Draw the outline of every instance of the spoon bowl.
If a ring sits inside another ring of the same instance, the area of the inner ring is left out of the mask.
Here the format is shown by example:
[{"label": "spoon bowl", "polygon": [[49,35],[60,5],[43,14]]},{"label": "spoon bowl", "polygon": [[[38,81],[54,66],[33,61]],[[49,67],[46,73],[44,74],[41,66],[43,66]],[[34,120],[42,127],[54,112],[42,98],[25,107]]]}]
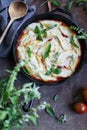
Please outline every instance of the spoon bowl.
[{"label": "spoon bowl", "polygon": [[9,5],[9,11],[8,9],[10,17],[11,19],[15,18],[13,19],[18,19],[24,16],[25,16],[26,12],[27,14],[28,8],[28,7],[24,2],[20,1],[19,2],[15,2],[11,3],[10,7]]},{"label": "spoon bowl", "polygon": [[8,12],[9,12],[10,20],[2,35],[0,38],[0,45],[3,41],[3,40],[5,37],[8,31],[8,30],[13,22],[18,19],[23,17],[27,14],[28,8],[28,6],[22,1],[14,1],[16,2],[12,2],[9,7]]}]

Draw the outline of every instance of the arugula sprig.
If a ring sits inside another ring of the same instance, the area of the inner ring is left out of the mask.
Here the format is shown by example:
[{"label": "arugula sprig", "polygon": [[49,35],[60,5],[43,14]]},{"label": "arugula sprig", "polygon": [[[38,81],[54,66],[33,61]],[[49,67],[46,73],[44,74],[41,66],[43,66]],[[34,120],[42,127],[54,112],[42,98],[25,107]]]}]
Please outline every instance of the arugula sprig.
[{"label": "arugula sprig", "polygon": [[74,26],[70,26],[71,29],[75,31],[80,35],[76,36],[77,39],[85,39],[86,41],[87,37],[87,32],[85,31],[84,30],[84,29]]},{"label": "arugula sprig", "polygon": [[[12,130],[14,127],[18,129],[21,129],[23,125],[23,122],[27,122],[25,123],[30,124],[31,121],[34,125],[37,125],[38,120],[39,116],[37,113],[38,110],[41,110],[40,107],[41,109],[40,105],[36,108],[31,108],[27,114],[23,114],[22,109],[21,109],[23,104],[25,103],[23,102],[27,102],[34,98],[40,99],[41,95],[38,90],[39,88],[40,87],[35,87],[37,86],[33,83],[28,83],[24,84],[22,88],[20,89],[18,89],[14,86],[15,82],[16,78],[17,80],[17,75],[20,70],[20,68],[24,66],[24,65],[28,63],[27,62],[23,62],[25,61],[18,63],[15,67],[11,72],[10,77],[2,79],[0,82],[0,92],[1,90],[0,97],[0,130]],[[22,96],[23,101],[19,101]],[[45,104],[43,104],[43,105],[45,109]]]}]

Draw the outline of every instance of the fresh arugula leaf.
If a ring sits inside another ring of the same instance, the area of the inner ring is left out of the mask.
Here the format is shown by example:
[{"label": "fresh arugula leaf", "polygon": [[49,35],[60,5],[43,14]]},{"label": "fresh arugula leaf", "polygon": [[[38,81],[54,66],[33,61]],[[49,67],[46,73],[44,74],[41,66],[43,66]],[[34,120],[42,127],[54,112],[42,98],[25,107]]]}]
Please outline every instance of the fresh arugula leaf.
[{"label": "fresh arugula leaf", "polygon": [[70,43],[77,48],[79,48],[77,44],[75,43],[74,36],[72,34],[70,38]]},{"label": "fresh arugula leaf", "polygon": [[48,45],[44,54],[43,58],[46,59],[48,57],[51,50],[51,44],[48,44]]},{"label": "fresh arugula leaf", "polygon": [[53,99],[54,99],[55,102],[57,102],[59,97],[58,94],[56,94]]}]

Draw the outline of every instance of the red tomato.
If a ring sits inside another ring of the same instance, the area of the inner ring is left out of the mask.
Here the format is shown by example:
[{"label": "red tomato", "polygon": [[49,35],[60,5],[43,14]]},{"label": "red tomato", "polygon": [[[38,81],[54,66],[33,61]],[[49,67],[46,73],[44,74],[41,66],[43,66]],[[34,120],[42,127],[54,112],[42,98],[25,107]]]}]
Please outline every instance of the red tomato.
[{"label": "red tomato", "polygon": [[77,102],[79,103],[75,103],[73,106],[74,111],[80,114],[86,113],[87,111],[87,105],[81,102]]}]

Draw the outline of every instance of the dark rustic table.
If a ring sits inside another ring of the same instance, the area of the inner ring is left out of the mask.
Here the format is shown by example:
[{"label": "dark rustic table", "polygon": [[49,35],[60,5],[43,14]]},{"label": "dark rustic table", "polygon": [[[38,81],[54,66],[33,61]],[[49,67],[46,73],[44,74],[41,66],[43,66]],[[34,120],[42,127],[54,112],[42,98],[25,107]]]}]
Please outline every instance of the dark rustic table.
[{"label": "dark rustic table", "polygon": [[[81,115],[77,114],[72,110],[73,96],[77,89],[84,87],[87,87],[87,64],[85,64],[82,68],[77,75],[61,84],[57,85],[49,85],[51,86],[43,85],[41,86],[40,91],[42,95],[40,101],[34,101],[34,105],[38,104],[40,102],[45,101],[50,103],[54,109],[56,114],[57,115],[59,116],[61,114],[66,113],[67,119],[66,123],[59,123],[55,121],[55,119],[46,114],[45,111],[42,111],[38,114],[40,115],[39,122],[39,126],[37,127],[33,126],[33,125],[29,127],[25,126],[24,127],[22,130],[87,130],[87,114],[83,114]],[[79,26],[84,28],[87,32],[87,15],[83,9],[83,7],[82,6],[78,7],[74,6],[71,11],[74,17],[78,23]],[[7,76],[8,75],[5,71],[5,69],[13,69],[13,68],[15,64],[14,59],[11,52],[8,58],[0,58],[0,79]],[[36,5],[37,9],[36,15],[37,14],[44,13],[48,11],[47,5],[45,4],[44,6],[40,7],[40,4],[45,0],[33,0],[35,1],[30,4],[32,5]],[[20,86],[24,83],[26,82],[30,82],[30,80],[28,78],[21,74],[19,74],[18,77],[18,79],[16,83],[16,86]],[[57,93],[59,96],[59,98],[57,103],[56,104],[53,100],[53,96]],[[62,0],[62,5],[63,7],[67,4],[65,3],[69,0]],[[51,7],[54,8],[56,7]]]}]

